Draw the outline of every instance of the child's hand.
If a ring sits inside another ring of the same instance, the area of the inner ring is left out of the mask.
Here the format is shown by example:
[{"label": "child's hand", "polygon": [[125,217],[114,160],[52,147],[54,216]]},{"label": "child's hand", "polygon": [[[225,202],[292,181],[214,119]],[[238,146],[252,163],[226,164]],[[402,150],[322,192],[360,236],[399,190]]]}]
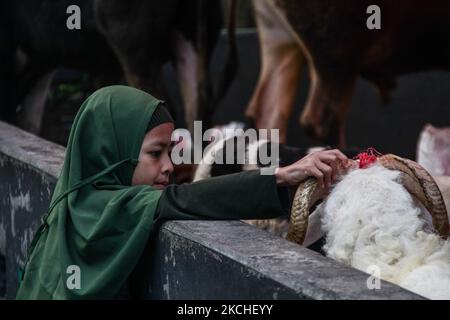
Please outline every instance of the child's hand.
[{"label": "child's hand", "polygon": [[275,172],[277,184],[283,186],[296,186],[309,177],[312,176],[316,177],[319,183],[322,188],[330,188],[331,183],[335,182],[338,177],[346,172],[349,168],[353,166],[353,161],[347,158],[341,151],[336,149],[332,150],[326,150],[314,152],[304,157],[293,164],[285,167],[277,168]]}]

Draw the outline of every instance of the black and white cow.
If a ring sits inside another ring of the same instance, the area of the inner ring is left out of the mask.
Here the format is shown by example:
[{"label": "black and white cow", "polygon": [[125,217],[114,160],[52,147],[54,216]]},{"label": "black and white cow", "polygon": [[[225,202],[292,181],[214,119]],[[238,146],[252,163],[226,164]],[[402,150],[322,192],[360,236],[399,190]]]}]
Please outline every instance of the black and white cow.
[{"label": "black and white cow", "polygon": [[[25,96],[42,80],[37,93],[42,93],[51,79],[52,70],[61,67],[80,69],[89,73],[98,87],[122,82],[124,77],[128,84],[167,100],[161,80],[162,65],[171,60],[177,68],[185,110],[186,120],[191,123],[193,119],[206,119],[210,114],[210,110],[206,107],[209,91],[208,70],[209,58],[218,38],[222,24],[222,11],[220,1],[195,0],[191,1],[171,0],[164,1],[144,0],[58,0],[24,0],[18,1],[4,0],[0,5],[0,119],[17,124],[27,123],[30,131],[39,132],[42,106],[23,106],[24,113],[16,113],[17,106],[23,103]],[[66,25],[68,17],[67,8],[74,5],[80,7],[81,29],[69,29]],[[24,121],[24,116],[30,119]]]}]

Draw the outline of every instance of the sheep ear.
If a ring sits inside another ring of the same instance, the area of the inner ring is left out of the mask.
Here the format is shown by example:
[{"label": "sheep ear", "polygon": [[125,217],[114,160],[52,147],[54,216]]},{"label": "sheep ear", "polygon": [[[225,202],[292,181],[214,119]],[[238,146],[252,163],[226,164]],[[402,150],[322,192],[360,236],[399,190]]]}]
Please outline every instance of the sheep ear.
[{"label": "sheep ear", "polygon": [[309,178],[299,185],[295,194],[292,206],[289,227],[286,239],[292,242],[302,245],[305,239],[307,231],[310,212],[311,207],[318,201],[323,199],[326,195],[326,191],[318,186],[317,180],[314,178]]},{"label": "sheep ear", "polygon": [[432,177],[424,168],[414,161],[391,154],[387,154],[379,158],[378,162],[385,167],[392,170],[397,170],[401,172],[401,182],[406,189],[419,200],[422,204],[429,212],[431,214],[434,227],[442,237],[447,238],[449,234],[449,222],[446,207],[441,193],[436,183]]}]

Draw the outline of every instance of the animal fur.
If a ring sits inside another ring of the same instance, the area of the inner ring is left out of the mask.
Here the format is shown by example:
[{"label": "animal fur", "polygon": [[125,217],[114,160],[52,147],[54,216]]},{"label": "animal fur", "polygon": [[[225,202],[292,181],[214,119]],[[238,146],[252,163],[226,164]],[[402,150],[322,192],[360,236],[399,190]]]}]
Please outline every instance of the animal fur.
[{"label": "animal fur", "polygon": [[364,271],[374,264],[379,268],[381,278],[394,283],[431,299],[450,299],[450,242],[442,240],[433,230],[429,213],[413,199],[406,189],[397,182],[400,172],[388,170],[378,164],[366,169],[357,169],[349,173],[335,187],[327,199],[317,210],[322,210],[322,227],[326,234],[326,242],[324,249],[327,256]]}]

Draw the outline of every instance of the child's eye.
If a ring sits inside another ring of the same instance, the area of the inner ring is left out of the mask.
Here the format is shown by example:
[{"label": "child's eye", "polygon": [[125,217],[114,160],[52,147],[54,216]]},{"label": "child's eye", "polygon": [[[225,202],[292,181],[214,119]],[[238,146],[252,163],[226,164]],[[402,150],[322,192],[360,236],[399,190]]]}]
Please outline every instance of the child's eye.
[{"label": "child's eye", "polygon": [[152,157],[156,158],[160,157],[161,153],[161,151],[150,151],[149,153]]}]

